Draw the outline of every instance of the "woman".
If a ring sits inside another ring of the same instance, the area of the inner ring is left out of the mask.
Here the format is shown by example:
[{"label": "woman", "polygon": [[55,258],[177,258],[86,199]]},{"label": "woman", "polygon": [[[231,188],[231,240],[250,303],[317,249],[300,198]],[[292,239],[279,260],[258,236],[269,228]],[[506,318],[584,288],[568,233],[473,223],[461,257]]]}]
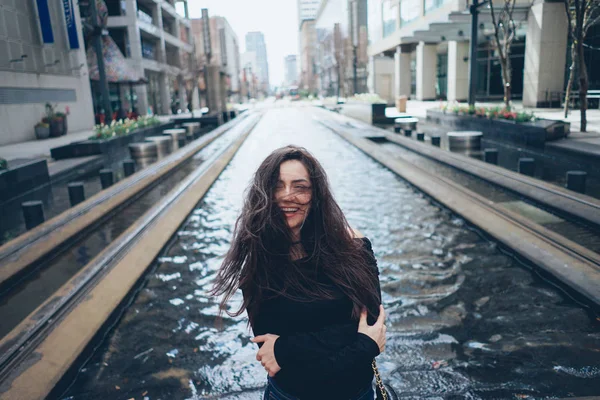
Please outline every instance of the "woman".
[{"label": "woman", "polygon": [[256,357],[268,373],[268,383],[264,398],[277,400],[308,399],[374,399],[372,360],[385,349],[385,329],[377,266],[369,240],[350,228],[340,208],[332,196],[324,170],[317,160],[302,147],[288,146],[276,150],[266,158],[258,169],[247,193],[241,214],[236,224],[232,243],[215,281],[214,295],[223,295],[221,310],[226,309],[226,304],[238,288],[243,291],[243,303],[239,310],[227,314],[237,317],[246,309],[255,337],[251,340],[260,346]]}]

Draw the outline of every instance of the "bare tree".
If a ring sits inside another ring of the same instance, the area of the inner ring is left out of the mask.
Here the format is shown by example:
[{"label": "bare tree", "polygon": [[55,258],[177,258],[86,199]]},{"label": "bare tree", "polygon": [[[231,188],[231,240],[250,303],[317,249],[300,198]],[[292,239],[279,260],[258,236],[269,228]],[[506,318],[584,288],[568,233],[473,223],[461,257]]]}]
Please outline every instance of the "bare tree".
[{"label": "bare tree", "polygon": [[574,79],[575,73],[578,73],[579,83],[580,131],[586,132],[587,126],[587,102],[588,78],[587,69],[584,56],[584,41],[589,28],[600,21],[600,0],[564,0],[566,14],[569,26],[569,34],[572,42],[571,49],[571,54],[572,60],[566,92],[564,110],[566,119],[569,109],[570,97]]},{"label": "bare tree", "polygon": [[511,47],[515,39],[517,30],[523,21],[515,21],[514,15],[516,0],[503,0],[501,5],[498,10],[492,4],[490,10],[494,32],[494,43],[501,65],[504,94],[504,102],[506,108],[510,108],[510,102],[512,91],[511,83],[512,81],[512,65],[510,57]]}]

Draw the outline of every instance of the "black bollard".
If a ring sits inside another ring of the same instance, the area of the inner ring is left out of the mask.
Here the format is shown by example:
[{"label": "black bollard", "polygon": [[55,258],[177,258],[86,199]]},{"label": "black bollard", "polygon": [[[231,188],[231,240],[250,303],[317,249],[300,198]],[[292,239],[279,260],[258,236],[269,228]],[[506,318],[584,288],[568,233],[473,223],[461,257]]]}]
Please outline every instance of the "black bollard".
[{"label": "black bollard", "polygon": [[135,162],[132,160],[127,160],[123,162],[124,177],[125,176],[126,177],[130,176],[135,173]]},{"label": "black bollard", "polygon": [[491,164],[497,165],[498,163],[498,150],[494,148],[489,148],[484,150],[484,161]]},{"label": "black bollard", "polygon": [[529,176],[533,177],[535,174],[535,161],[533,158],[529,158],[523,157],[524,158],[519,158],[518,171],[520,173]]},{"label": "black bollard", "polygon": [[421,132],[417,132],[417,140],[420,141],[424,141],[425,137],[425,134]]},{"label": "black bollard", "polygon": [[40,201],[28,201],[21,204],[26,228],[28,230],[32,229],[41,224],[45,221],[43,206],[43,203]]},{"label": "black bollard", "polygon": [[567,183],[566,185],[567,189],[580,193],[585,193],[587,173],[584,171],[567,171]]},{"label": "black bollard", "polygon": [[433,146],[440,147],[441,143],[441,139],[440,136],[432,136],[431,139],[431,143]]},{"label": "black bollard", "polygon": [[73,182],[68,184],[68,190],[70,202],[71,206],[74,206],[84,201],[85,200],[84,187],[83,182]]},{"label": "black bollard", "polygon": [[102,189],[106,189],[114,183],[114,178],[112,170],[108,169],[103,169],[98,173],[100,173],[100,177]]},{"label": "black bollard", "polygon": [[401,128],[398,126],[394,126],[394,131],[395,133],[399,133],[401,132]]},{"label": "black bollard", "polygon": [[410,129],[404,129],[404,135],[407,137],[411,137],[412,135],[412,130]]}]

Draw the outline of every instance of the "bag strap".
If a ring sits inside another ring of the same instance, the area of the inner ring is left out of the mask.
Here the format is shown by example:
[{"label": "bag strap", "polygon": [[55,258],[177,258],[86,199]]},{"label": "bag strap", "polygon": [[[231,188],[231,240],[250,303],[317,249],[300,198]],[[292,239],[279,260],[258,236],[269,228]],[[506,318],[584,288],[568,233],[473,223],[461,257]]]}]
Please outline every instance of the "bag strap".
[{"label": "bag strap", "polygon": [[379,372],[377,366],[375,359],[374,358],[371,365],[374,372],[377,387],[379,390],[381,394],[381,398],[384,400],[388,400],[388,396],[387,392],[385,388]]}]

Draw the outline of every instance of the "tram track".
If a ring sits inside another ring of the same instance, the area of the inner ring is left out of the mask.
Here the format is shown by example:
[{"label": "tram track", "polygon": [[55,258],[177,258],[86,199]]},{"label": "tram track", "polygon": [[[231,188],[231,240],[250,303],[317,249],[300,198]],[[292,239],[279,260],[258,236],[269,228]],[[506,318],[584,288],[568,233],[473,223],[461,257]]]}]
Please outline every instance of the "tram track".
[{"label": "tram track", "polygon": [[[200,144],[167,159],[156,167],[163,167],[173,161],[191,157],[226,132],[234,137],[222,149],[218,150],[194,170],[163,198],[95,257],[8,334],[0,340],[0,397],[8,399],[44,399],[127,295],[174,232],[226,166],[262,116],[254,113],[234,124],[225,125]],[[156,169],[143,175],[143,179],[158,173]]]},{"label": "tram track", "polygon": [[[508,172],[495,170],[481,162],[452,154],[403,138],[397,138],[383,130],[368,126],[329,112],[319,119],[320,123],[446,207],[456,213],[517,255],[543,270],[557,280],[598,307],[600,307],[600,255],[593,251],[467,188],[443,176],[437,176],[406,159],[382,147],[377,138],[382,137],[414,152],[417,157],[428,157],[456,168],[462,163],[460,169],[475,173],[476,168],[488,174],[488,182],[506,188],[508,179],[513,179]],[[596,225],[600,207],[597,201],[586,196],[577,196],[542,182],[533,182],[540,190],[534,191],[529,178],[518,177],[520,195],[541,201],[544,206],[552,205],[564,215],[579,221],[584,219],[592,226]],[[478,177],[486,179],[482,172]],[[498,181],[503,179],[503,186]]]}]

